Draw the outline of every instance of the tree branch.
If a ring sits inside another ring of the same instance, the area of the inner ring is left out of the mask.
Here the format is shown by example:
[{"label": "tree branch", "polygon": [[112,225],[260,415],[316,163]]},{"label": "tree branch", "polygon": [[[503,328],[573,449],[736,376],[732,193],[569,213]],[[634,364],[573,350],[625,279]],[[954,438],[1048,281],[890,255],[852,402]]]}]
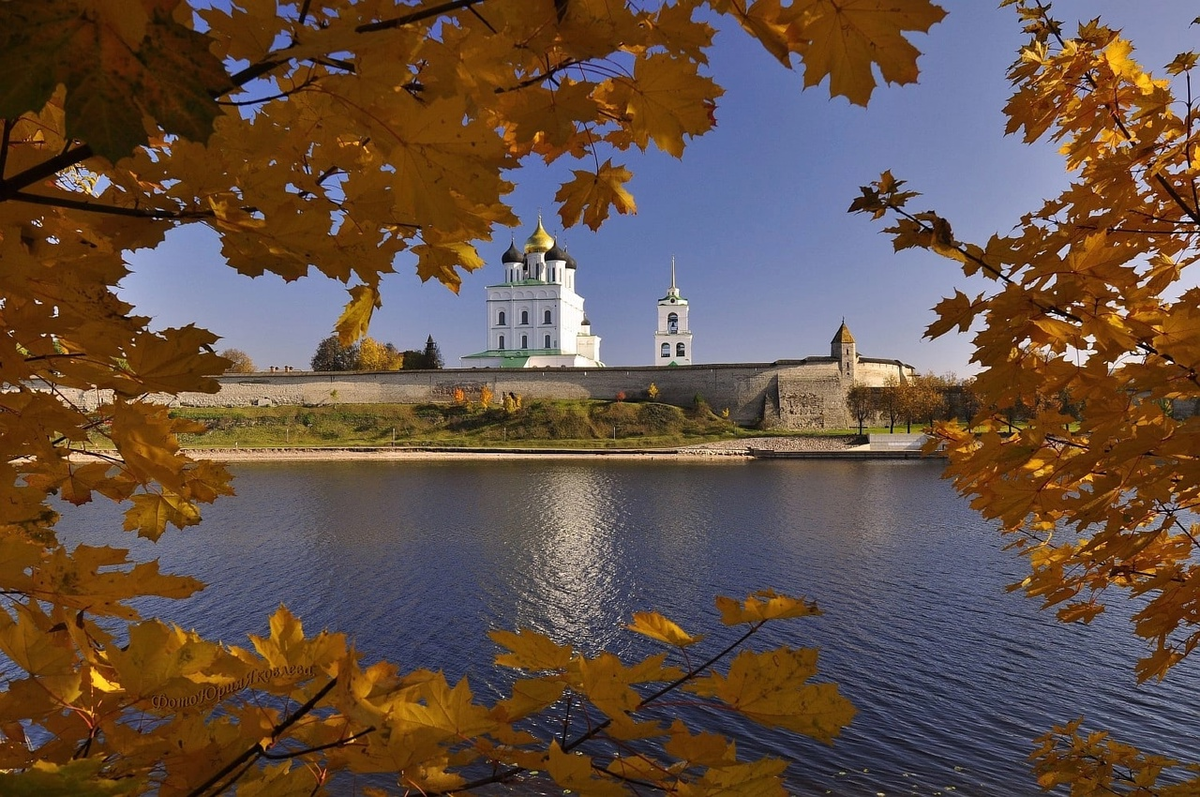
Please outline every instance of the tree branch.
[{"label": "tree branch", "polygon": [[[265,755],[266,751],[260,742],[256,744],[241,754],[202,784],[189,792],[187,797],[200,797],[227,775],[242,767],[241,771],[237,773],[239,777],[252,762]],[[336,686],[338,678],[334,677],[309,700],[298,708],[284,720],[272,729],[270,738],[275,739],[297,721],[312,710],[320,700]]]},{"label": "tree branch", "polygon": [[111,215],[159,220],[173,220],[210,218],[214,216],[214,212],[210,210],[202,211],[185,211],[181,210],[130,208],[94,203],[62,197],[52,197],[17,191],[8,196],[8,200],[47,206]]},{"label": "tree branch", "polygon": [[[643,699],[629,713],[635,713],[688,681],[692,680],[740,646],[763,626],[766,620],[754,624],[741,636],[697,667],[690,669],[677,679],[662,687]],[[455,792],[475,789],[485,785],[501,783],[526,770],[523,766],[512,766],[494,774],[462,785]],[[612,719],[607,719],[592,727],[572,741],[561,745],[562,752],[569,752],[594,738],[611,725]],[[452,792],[427,792],[424,797],[442,797]]]},{"label": "tree branch", "polygon": [[260,757],[271,760],[281,760],[290,759],[328,749],[344,746],[376,730],[375,726],[368,726],[367,728],[346,738],[326,744],[299,750],[277,753],[263,751]]},{"label": "tree branch", "polygon": [[9,144],[12,130],[17,120],[3,119],[3,127],[2,140],[0,140],[0,184],[3,184],[3,177],[6,167]]},{"label": "tree branch", "polygon": [[0,180],[0,202],[8,200],[23,189],[28,186],[53,176],[71,166],[82,162],[95,155],[89,145],[82,144],[27,169],[8,179]]},{"label": "tree branch", "polygon": [[[370,33],[402,27],[452,11],[477,5],[485,0],[451,0],[451,1],[394,18],[360,25],[355,28],[356,33]],[[231,88],[238,88],[253,80],[262,76],[293,59],[288,54],[290,46],[273,55],[243,69],[231,76]]]}]

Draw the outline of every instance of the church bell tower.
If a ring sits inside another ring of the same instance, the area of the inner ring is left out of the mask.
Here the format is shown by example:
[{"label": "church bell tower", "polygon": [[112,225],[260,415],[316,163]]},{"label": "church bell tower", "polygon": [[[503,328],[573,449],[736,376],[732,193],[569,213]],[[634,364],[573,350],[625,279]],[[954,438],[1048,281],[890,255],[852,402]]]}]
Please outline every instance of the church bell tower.
[{"label": "church bell tower", "polygon": [[655,364],[660,366],[681,365],[691,365],[693,361],[692,340],[688,316],[689,307],[686,299],[682,298],[676,284],[675,265],[674,257],[672,257],[671,268],[671,283],[666,295],[657,301],[657,328],[655,334]]}]

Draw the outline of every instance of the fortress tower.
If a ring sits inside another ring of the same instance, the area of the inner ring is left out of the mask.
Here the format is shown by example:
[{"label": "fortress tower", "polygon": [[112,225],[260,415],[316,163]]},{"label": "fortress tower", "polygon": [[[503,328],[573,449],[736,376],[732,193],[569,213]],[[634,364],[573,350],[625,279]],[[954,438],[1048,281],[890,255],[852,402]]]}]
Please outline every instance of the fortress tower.
[{"label": "fortress tower", "polygon": [[654,363],[659,366],[680,365],[691,365],[693,361],[692,340],[688,316],[689,308],[688,301],[681,296],[676,284],[674,256],[672,257],[671,268],[671,283],[666,295],[657,302],[657,328],[655,334],[655,348]]},{"label": "fortress tower", "polygon": [[843,381],[849,384],[853,383],[857,376],[858,357],[856,350],[856,343],[843,318],[842,322],[831,342],[831,357],[838,362],[840,374]]}]

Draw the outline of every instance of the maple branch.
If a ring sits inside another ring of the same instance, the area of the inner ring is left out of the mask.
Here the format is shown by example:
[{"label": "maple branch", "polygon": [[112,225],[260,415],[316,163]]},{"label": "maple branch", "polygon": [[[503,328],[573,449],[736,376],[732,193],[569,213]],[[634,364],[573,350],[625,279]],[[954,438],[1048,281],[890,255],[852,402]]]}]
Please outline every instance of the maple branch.
[{"label": "maple branch", "polygon": [[[974,255],[963,246],[954,241],[953,247],[960,255],[992,275],[1007,286],[1015,287],[1024,291],[1025,286],[990,264],[981,257]],[[1135,348],[1143,353],[1155,356],[1182,370],[1186,379],[1200,387],[1200,375],[1195,367],[1180,363],[1173,357],[1145,341],[1139,341]],[[1054,305],[1046,304],[1026,294],[1027,301],[1047,315],[1054,316],[1082,325],[1085,320],[1074,313]],[[925,232],[934,233],[934,227],[889,199],[884,199],[884,206],[901,216],[917,224]],[[1200,223],[1199,215],[1196,223]]]},{"label": "maple branch", "polygon": [[568,58],[558,64],[552,66],[548,64],[543,72],[529,77],[509,87],[499,87],[494,90],[496,94],[502,94],[523,89],[543,82],[550,79],[559,72],[574,66],[585,63],[573,58]]},{"label": "maple branch", "polygon": [[469,9],[473,16],[480,20],[494,35],[498,35],[498,31],[492,26],[490,22],[479,13],[472,5]]},{"label": "maple branch", "polygon": [[94,153],[89,145],[83,144],[77,147],[65,151],[47,160],[28,168],[9,179],[0,180],[0,202],[8,200],[25,187],[51,177],[69,167],[92,157]]},{"label": "maple branch", "polygon": [[312,74],[299,84],[293,87],[268,96],[245,100],[215,100],[216,104],[232,107],[240,107],[268,102],[273,100],[286,98],[297,92],[301,91],[311,85],[315,84],[317,78]]},{"label": "maple branch", "polygon": [[373,23],[365,23],[356,27],[356,32],[363,33],[369,33],[401,27],[449,12],[465,8],[469,8],[480,3],[485,0],[453,0],[444,3],[388,20],[384,20]]},{"label": "maple branch", "polygon": [[5,199],[32,204],[111,215],[159,220],[173,220],[211,218],[215,215],[212,210],[192,211],[140,208],[129,208],[95,203],[61,197],[52,197],[15,191]]},{"label": "maple branch", "polygon": [[[228,785],[236,781],[254,761],[266,754],[266,750],[261,743],[256,743],[199,786],[188,793],[187,797],[199,797],[219,782],[227,775],[240,768]],[[275,739],[297,721],[312,710],[320,700],[336,686],[338,678],[334,677],[310,699],[272,729],[270,738]],[[225,790],[223,785],[215,794]]]},{"label": "maple branch", "polygon": [[[644,698],[629,713],[635,713],[663,696],[673,691],[686,682],[695,678],[702,672],[715,664],[741,645],[762,627],[767,621],[761,621],[754,624],[741,636],[697,667],[686,671],[683,675]],[[461,785],[456,791],[466,791],[487,785],[504,782],[527,770],[521,766],[512,766],[493,774]],[[597,736],[611,725],[612,719],[608,719],[591,727],[577,738],[560,746],[563,752],[569,752]],[[426,792],[423,797],[443,797],[453,792]]]},{"label": "maple branch", "polygon": [[281,760],[290,759],[324,750],[347,745],[354,741],[375,731],[375,726],[368,726],[367,728],[346,738],[313,747],[280,753],[265,751],[261,754],[262,758],[273,760]]},{"label": "maple branch", "polygon": [[4,119],[3,128],[2,139],[0,139],[0,182],[2,182],[4,171],[5,171],[10,140],[12,130],[16,123],[16,120]]},{"label": "maple branch", "polygon": [[[734,651],[766,624],[766,620],[751,624],[749,630],[706,661],[695,669],[687,671],[673,681],[660,688],[641,700],[630,713],[639,712],[661,697],[681,687]],[[563,753],[568,753],[593,738],[612,724],[612,719],[606,719],[576,739],[563,747]]]},{"label": "maple branch", "polygon": [[[435,17],[448,12],[471,7],[485,0],[451,0],[451,1],[387,20],[362,24],[355,27],[355,33],[372,33],[401,27]],[[230,78],[231,88],[239,88],[247,83],[268,73],[292,60],[288,52],[294,44],[233,74]],[[227,90],[220,92],[217,96],[225,94]]]}]

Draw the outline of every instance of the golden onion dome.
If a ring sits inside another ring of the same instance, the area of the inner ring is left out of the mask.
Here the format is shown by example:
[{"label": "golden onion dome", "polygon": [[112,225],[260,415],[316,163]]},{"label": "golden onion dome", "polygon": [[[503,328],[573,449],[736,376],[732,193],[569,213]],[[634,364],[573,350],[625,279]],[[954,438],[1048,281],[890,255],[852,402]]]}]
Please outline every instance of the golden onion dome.
[{"label": "golden onion dome", "polygon": [[539,215],[537,227],[533,233],[527,240],[524,247],[525,253],[530,253],[537,252],[544,253],[551,249],[555,243],[554,239],[543,227],[540,215]]}]

